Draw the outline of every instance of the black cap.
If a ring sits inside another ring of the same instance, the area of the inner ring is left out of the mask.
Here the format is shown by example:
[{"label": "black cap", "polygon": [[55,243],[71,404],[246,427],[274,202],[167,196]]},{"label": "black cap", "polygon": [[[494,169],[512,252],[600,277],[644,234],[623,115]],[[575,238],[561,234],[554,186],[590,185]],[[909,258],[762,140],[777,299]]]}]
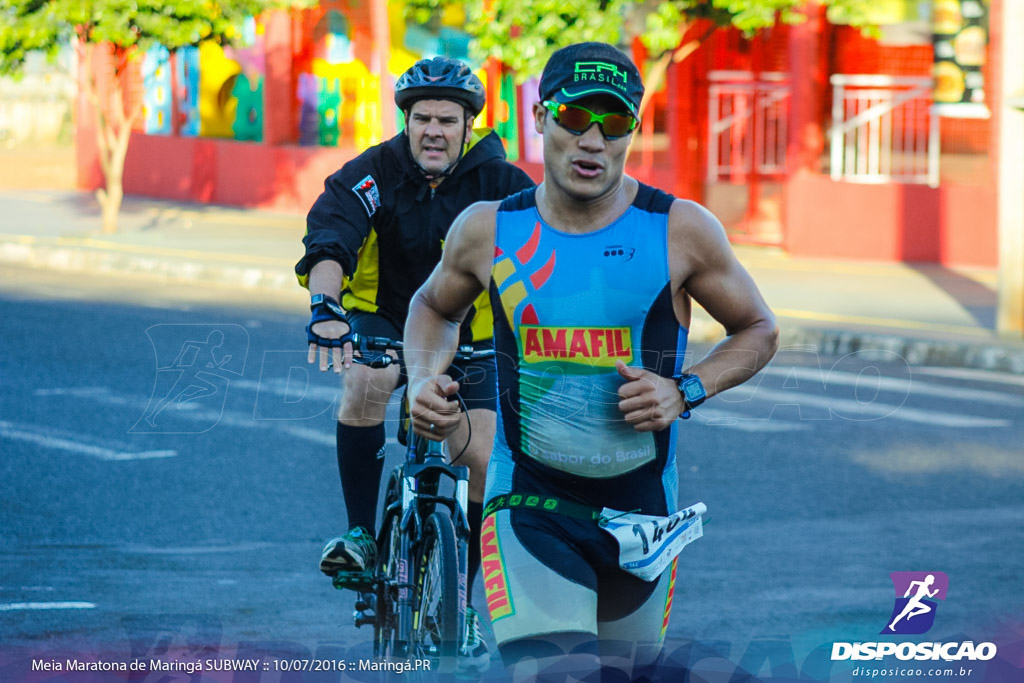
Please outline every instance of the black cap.
[{"label": "black cap", "polygon": [[637,116],[644,91],[638,68],[623,52],[609,44],[596,42],[584,42],[561,48],[552,55],[545,66],[538,89],[541,100],[550,100],[565,103],[596,94],[608,94],[616,97],[626,104],[630,112]]}]

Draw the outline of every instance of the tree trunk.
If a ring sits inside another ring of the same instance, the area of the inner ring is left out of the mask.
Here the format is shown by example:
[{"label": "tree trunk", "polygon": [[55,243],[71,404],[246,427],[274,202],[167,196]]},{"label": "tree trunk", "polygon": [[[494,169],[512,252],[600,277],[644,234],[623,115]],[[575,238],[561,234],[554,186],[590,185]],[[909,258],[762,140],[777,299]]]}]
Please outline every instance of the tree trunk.
[{"label": "tree trunk", "polygon": [[101,233],[114,235],[118,230],[118,218],[124,194],[123,189],[124,166],[132,128],[135,122],[142,113],[142,103],[137,104],[130,113],[125,113],[123,71],[128,59],[125,51],[114,46],[113,54],[115,65],[113,78],[109,80],[112,92],[110,97],[102,97],[97,79],[95,63],[93,58],[98,45],[79,42],[83,58],[80,62],[86,70],[86,92],[96,118],[96,134],[99,159],[106,187],[97,190],[96,196],[101,208]]},{"label": "tree trunk", "polygon": [[[640,113],[642,117],[652,97],[660,88],[665,79],[668,68],[673,63],[680,63],[689,57],[694,52],[709,38],[717,26],[712,26],[698,37],[681,44],[675,48],[661,54],[652,66],[644,79],[645,93],[640,106]],[[691,25],[685,25],[680,30],[680,35],[685,36]]]},{"label": "tree trunk", "polygon": [[[137,116],[133,114],[132,116],[124,117],[117,129],[111,132],[111,144],[107,152],[108,158],[105,173],[106,188],[97,192],[97,197],[100,202],[102,211],[102,226],[101,230],[103,234],[115,234],[118,230],[118,218],[124,195],[123,186],[124,167],[133,123]],[[124,110],[120,107],[122,82],[117,78],[115,101],[119,112]]]},{"label": "tree trunk", "polygon": [[[717,28],[713,26],[698,37],[681,44],[675,48],[662,53],[655,61],[643,79],[645,90],[639,109],[638,114],[642,120],[653,96],[661,87],[666,78],[668,69],[671,64],[681,63],[700,47]],[[640,135],[633,135],[627,155],[631,153]],[[684,36],[689,31],[690,25],[686,25],[680,29],[680,35]]]},{"label": "tree trunk", "polygon": [[104,234],[115,234],[118,230],[118,220],[120,208],[123,200],[123,184],[119,182],[115,184],[108,179],[106,188],[102,188],[97,191],[96,195],[101,207],[102,226],[100,231]]}]

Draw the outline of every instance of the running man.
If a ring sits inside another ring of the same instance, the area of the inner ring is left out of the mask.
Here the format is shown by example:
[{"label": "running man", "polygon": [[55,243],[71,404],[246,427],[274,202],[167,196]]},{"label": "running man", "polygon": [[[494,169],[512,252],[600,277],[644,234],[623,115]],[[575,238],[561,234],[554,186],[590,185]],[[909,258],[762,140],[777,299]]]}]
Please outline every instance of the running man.
[{"label": "running man", "polygon": [[[932,598],[940,591],[937,587],[933,592],[928,589],[935,583],[935,576],[929,573],[923,581],[914,581],[910,583],[903,597],[910,598],[900,613],[889,626],[889,630],[895,632],[895,624],[904,619],[909,621],[912,617],[928,613],[932,610],[930,606],[922,602],[923,598]],[[916,589],[916,593],[911,597],[911,593]]]},{"label": "running man", "polygon": [[[637,68],[621,51],[604,43],[583,43],[557,50],[544,69],[533,111],[535,128],[544,138],[544,182],[500,202],[479,202],[462,213],[451,230],[442,261],[413,298],[405,331],[414,429],[428,439],[441,439],[457,427],[456,382],[444,373],[457,342],[459,321],[480,291],[489,291],[492,303],[499,386],[499,426],[488,472],[483,542],[484,579],[492,625],[503,658],[514,679],[582,678],[602,668],[621,670],[635,681],[655,666],[664,639],[674,583],[675,560],[649,582],[620,568],[617,541],[594,520],[604,508],[666,518],[677,510],[675,447],[678,417],[688,417],[705,399],[748,380],[774,356],[778,334],[773,314],[732,251],[720,222],[698,204],[674,198],[623,173],[644,90]],[[682,367],[693,299],[725,327],[728,337],[694,365]]]}]

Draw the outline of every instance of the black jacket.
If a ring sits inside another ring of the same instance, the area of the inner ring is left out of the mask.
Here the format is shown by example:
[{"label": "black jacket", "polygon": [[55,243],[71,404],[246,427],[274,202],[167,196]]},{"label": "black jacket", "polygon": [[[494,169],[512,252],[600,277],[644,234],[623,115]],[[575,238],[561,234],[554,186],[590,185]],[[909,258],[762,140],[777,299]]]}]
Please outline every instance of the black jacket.
[{"label": "black jacket", "polygon": [[[443,242],[454,219],[471,204],[478,201],[499,200],[535,184],[524,172],[506,161],[501,139],[486,129],[475,131],[470,146],[450,176],[433,190],[415,165],[404,132],[363,152],[325,180],[325,189],[307,215],[306,253],[294,268],[301,284],[307,287],[309,271],[319,260],[330,259],[340,263],[346,276],[342,294],[343,307],[376,313],[385,317],[402,330],[411,297],[440,260]],[[474,340],[491,337],[491,319],[485,293],[467,319]]]}]

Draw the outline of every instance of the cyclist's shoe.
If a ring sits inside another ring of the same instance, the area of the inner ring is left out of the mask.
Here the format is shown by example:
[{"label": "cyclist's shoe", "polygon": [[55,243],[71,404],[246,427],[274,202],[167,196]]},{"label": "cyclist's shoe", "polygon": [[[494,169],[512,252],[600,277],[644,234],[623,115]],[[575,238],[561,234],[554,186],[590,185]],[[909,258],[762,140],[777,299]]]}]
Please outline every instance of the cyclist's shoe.
[{"label": "cyclist's shoe", "polygon": [[461,678],[477,677],[487,671],[490,665],[490,653],[487,644],[482,635],[480,618],[473,607],[467,607],[466,614],[466,631],[464,641],[458,652],[456,660],[456,675]]},{"label": "cyclist's shoe", "polygon": [[366,529],[362,527],[354,527],[345,534],[329,541],[324,547],[320,563],[320,571],[329,576],[334,576],[340,572],[360,572],[374,567],[376,561],[377,551],[376,542]]}]

